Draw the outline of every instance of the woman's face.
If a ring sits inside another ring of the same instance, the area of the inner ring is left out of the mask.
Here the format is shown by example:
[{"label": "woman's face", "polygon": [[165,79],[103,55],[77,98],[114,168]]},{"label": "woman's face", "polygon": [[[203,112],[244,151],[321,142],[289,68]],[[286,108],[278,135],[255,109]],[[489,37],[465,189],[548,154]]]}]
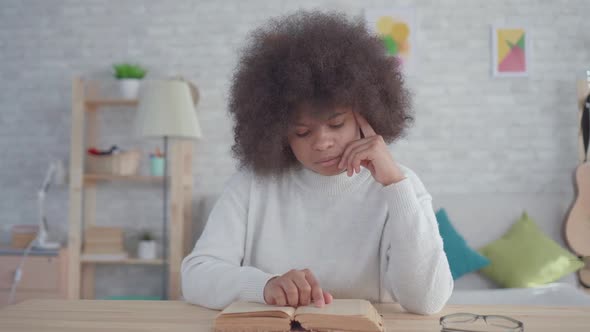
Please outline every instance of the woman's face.
[{"label": "woman's face", "polygon": [[315,112],[307,106],[298,111],[288,130],[288,141],[293,152],[298,161],[305,167],[317,173],[328,176],[339,174],[344,170],[337,169],[342,154],[347,145],[352,141],[360,139],[360,132],[351,108],[347,107],[336,107],[327,112]]}]

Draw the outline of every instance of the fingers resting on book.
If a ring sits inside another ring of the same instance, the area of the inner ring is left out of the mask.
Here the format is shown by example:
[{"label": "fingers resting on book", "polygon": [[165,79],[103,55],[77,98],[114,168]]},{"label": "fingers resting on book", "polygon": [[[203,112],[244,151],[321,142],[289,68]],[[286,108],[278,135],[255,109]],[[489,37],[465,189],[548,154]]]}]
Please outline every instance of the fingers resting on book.
[{"label": "fingers resting on book", "polygon": [[267,304],[282,306],[306,306],[313,303],[316,306],[321,307],[332,302],[333,298],[331,294],[323,290],[313,273],[308,269],[297,270],[293,269],[282,275],[273,278],[268,281],[264,289],[264,298]]}]

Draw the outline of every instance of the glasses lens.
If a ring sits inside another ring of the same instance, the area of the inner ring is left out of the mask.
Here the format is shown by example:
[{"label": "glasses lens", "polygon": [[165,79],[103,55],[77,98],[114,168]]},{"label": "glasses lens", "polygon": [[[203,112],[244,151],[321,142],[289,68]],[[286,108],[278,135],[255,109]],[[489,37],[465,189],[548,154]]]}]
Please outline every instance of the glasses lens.
[{"label": "glasses lens", "polygon": [[501,316],[488,316],[486,320],[489,325],[497,326],[498,327],[514,329],[520,327],[519,322],[507,317]]},{"label": "glasses lens", "polygon": [[443,317],[443,323],[454,324],[459,323],[469,323],[473,322],[477,319],[477,315],[475,315],[467,313],[456,313],[458,314],[453,314]]}]

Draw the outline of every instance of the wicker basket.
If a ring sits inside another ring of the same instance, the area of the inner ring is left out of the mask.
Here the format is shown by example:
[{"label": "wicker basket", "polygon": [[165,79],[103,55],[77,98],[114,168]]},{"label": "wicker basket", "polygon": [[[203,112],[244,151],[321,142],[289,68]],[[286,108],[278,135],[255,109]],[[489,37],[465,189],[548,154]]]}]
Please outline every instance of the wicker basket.
[{"label": "wicker basket", "polygon": [[138,172],[141,153],[136,150],[131,150],[108,155],[87,155],[87,170],[92,173],[120,175],[136,175]]}]

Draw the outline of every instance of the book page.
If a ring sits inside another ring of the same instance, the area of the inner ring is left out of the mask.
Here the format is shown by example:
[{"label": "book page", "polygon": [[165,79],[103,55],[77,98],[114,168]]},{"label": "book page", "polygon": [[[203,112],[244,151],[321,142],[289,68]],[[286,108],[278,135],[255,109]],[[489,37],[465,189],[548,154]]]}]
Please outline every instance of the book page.
[{"label": "book page", "polygon": [[357,299],[335,299],[332,303],[321,308],[316,307],[312,305],[297,308],[294,315],[311,314],[329,315],[350,316],[370,316],[371,308],[371,304],[369,301]]},{"label": "book page", "polygon": [[292,317],[295,311],[295,308],[286,306],[276,306],[265,304],[250,302],[237,301],[233,303],[222,311],[219,315],[234,314],[242,314],[268,312],[280,312],[284,313],[290,317]]}]

